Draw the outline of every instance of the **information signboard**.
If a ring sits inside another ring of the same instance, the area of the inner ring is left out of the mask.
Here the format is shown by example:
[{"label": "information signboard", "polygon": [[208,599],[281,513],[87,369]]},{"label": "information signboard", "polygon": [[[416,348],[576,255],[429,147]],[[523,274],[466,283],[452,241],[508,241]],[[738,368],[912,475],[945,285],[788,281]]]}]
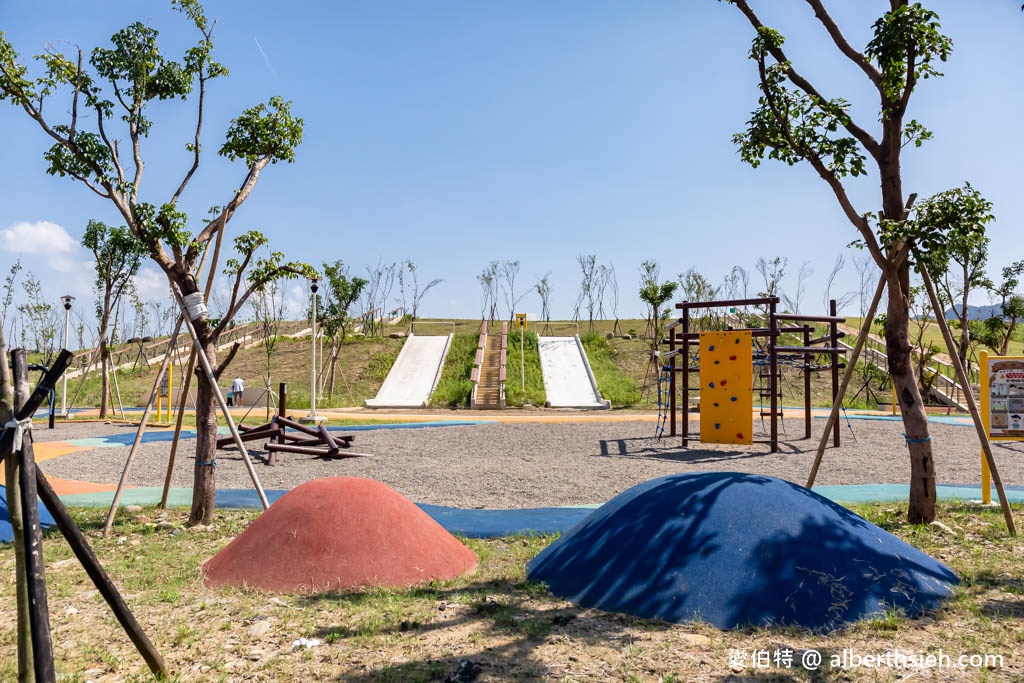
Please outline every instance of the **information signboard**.
[{"label": "information signboard", "polygon": [[990,356],[983,351],[980,355],[981,367],[981,380],[982,416],[990,438],[994,440],[1024,440],[1024,357]]}]

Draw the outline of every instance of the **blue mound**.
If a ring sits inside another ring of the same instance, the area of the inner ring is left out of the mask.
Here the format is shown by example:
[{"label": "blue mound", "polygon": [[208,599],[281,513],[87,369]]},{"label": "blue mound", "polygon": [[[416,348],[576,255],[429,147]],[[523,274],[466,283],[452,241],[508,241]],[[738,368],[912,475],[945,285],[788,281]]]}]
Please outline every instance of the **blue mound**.
[{"label": "blue mound", "polygon": [[800,486],[771,477],[736,473],[696,473],[666,476],[632,487],[603,506],[528,562],[528,579],[546,582],[553,593],[582,606],[679,623],[700,619],[722,629],[752,626],[789,625],[827,632],[895,606],[912,617],[939,606],[958,579],[949,568],[852,512]]},{"label": "blue mound", "polygon": [[[13,532],[9,516],[6,497],[6,488],[0,484],[0,543],[8,543],[13,541]],[[40,526],[44,529],[54,526],[55,522],[52,516],[46,507],[40,501],[39,506]]]}]

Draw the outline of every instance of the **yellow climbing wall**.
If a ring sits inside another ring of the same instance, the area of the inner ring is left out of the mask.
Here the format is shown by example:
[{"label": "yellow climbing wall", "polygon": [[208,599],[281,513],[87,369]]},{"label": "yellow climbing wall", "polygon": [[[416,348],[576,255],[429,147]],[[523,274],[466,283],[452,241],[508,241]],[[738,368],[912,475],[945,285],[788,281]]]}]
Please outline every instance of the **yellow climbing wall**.
[{"label": "yellow climbing wall", "polygon": [[700,417],[700,441],[710,443],[752,444],[753,374],[752,339],[750,331],[726,331],[722,332],[702,332],[699,337]]}]

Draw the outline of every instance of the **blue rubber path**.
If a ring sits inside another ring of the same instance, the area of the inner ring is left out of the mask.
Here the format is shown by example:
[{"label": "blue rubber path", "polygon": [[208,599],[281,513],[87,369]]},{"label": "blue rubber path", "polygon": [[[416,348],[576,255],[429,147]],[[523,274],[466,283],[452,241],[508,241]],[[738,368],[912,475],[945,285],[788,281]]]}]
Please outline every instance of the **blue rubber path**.
[{"label": "blue rubber path", "polygon": [[[450,532],[468,537],[480,538],[499,537],[520,534],[559,534],[567,531],[587,517],[598,505],[493,510],[453,508],[420,503],[420,507]],[[848,503],[879,502],[900,502],[908,500],[908,486],[896,484],[871,485],[819,486],[813,491],[834,501]],[[226,509],[260,509],[260,504],[256,491],[249,489],[221,489],[216,494],[216,506]],[[124,490],[120,504],[156,505],[160,501],[162,489],[158,487],[141,487]],[[68,506],[109,507],[114,492],[62,495],[61,500]],[[977,485],[938,485],[937,490],[939,499],[978,500],[981,496],[981,488]],[[10,541],[10,534],[4,488],[0,485],[0,542]],[[172,489],[169,495],[169,506],[187,507],[191,498],[191,489]],[[1010,502],[1024,504],[1024,485],[1003,487]],[[287,492],[283,490],[267,490],[266,495],[271,504]],[[42,509],[43,519],[51,521],[48,513]],[[998,499],[993,491],[993,501]]]}]

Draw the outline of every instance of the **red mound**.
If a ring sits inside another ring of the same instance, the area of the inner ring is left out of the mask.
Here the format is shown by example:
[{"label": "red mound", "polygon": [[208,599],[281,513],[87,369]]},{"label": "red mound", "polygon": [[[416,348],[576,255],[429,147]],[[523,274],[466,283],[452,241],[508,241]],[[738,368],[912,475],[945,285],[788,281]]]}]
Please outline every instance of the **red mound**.
[{"label": "red mound", "polygon": [[267,510],[225,548],[204,564],[207,586],[249,586],[272,592],[304,593],[372,587],[405,587],[437,579],[451,579],[476,568],[477,556],[408,499],[383,484],[366,478],[336,477],[310,481],[290,491]]}]

